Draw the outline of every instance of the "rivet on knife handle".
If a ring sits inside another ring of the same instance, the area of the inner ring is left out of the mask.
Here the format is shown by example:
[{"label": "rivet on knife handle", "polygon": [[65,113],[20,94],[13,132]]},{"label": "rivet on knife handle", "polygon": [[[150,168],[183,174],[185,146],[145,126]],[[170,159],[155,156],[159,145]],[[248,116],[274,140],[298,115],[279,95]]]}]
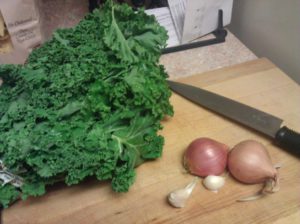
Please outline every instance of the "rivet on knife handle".
[{"label": "rivet on knife handle", "polygon": [[285,126],[281,127],[276,134],[275,139],[278,145],[284,148],[290,152],[297,155],[298,156],[300,156],[300,134],[292,130]]}]

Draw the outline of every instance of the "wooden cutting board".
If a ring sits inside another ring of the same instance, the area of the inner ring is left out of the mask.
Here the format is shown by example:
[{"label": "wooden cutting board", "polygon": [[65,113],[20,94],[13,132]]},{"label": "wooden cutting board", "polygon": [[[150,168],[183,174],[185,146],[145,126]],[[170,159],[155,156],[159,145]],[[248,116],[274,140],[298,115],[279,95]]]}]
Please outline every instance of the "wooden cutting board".
[{"label": "wooden cutting board", "polygon": [[[207,223],[211,224],[242,223],[285,223],[290,224],[300,220],[300,161],[273,145],[270,140],[259,134],[217,115],[189,102],[178,95],[173,94],[171,100],[175,110],[175,117],[164,119],[163,124],[164,128],[161,133],[165,138],[165,146],[162,158],[144,164],[137,169],[137,180],[128,193],[120,194],[113,192],[108,183],[102,183],[91,181],[73,187],[57,186],[46,195],[39,198],[32,198],[24,202],[20,201],[3,211],[2,220],[4,224],[41,223],[45,224],[56,223],[70,224],[81,223],[86,224],[103,223],[107,224],[112,223],[173,223]],[[225,186],[217,194],[204,189],[200,181],[184,209],[171,208],[166,201],[166,197],[170,191],[183,187],[194,178],[185,172],[182,166],[182,155],[189,142],[198,137],[210,137],[227,144],[232,147],[240,141],[247,139],[255,139],[266,145],[274,162],[282,165],[280,172],[281,190],[277,193],[256,201],[240,203],[235,200],[253,193],[260,189],[262,185],[244,185],[237,182],[231,177],[227,177]],[[179,81],[201,87],[273,114],[284,119],[286,125],[300,132],[300,90],[299,86],[267,59],[260,59],[231,67],[205,73],[186,78]]]}]

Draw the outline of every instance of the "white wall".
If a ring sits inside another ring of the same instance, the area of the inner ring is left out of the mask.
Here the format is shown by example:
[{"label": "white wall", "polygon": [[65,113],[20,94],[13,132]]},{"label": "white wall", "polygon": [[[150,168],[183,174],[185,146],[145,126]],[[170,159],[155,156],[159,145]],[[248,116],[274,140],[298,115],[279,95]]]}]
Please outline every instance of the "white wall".
[{"label": "white wall", "polygon": [[228,29],[233,33],[250,49],[259,57],[267,57],[293,79],[300,84],[300,0],[235,0],[233,7],[232,21]]}]

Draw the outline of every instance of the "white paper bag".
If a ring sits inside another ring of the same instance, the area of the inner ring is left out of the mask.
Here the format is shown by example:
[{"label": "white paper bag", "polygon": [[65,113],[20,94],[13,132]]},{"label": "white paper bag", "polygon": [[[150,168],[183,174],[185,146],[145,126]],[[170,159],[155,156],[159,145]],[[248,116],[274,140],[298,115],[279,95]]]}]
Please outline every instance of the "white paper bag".
[{"label": "white paper bag", "polygon": [[23,64],[26,60],[32,49],[38,46],[42,43],[43,39],[41,32],[41,26],[37,0],[0,0],[0,10],[4,22],[3,26],[4,26],[8,36],[6,39],[12,41],[9,43],[5,43],[0,41],[0,48],[7,47],[10,43],[11,49],[7,51],[0,51],[0,64]]}]

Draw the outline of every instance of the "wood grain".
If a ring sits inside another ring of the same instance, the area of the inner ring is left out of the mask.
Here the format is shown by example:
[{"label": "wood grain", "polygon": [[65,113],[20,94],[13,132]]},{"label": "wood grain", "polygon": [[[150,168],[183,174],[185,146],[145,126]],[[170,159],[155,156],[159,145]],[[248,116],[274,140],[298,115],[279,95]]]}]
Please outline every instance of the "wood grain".
[{"label": "wood grain", "polygon": [[[173,223],[208,223],[213,224],[228,223],[232,224],[249,223],[266,223],[287,224],[296,223],[300,216],[300,173],[299,160],[273,145],[270,140],[257,133],[217,115],[189,102],[174,93],[171,98],[175,113],[174,117],[164,119],[163,124],[164,128],[161,133],[165,138],[165,146],[162,158],[142,165],[137,169],[137,180],[128,193],[120,194],[112,192],[108,183],[99,183],[91,180],[79,185],[70,187],[56,186],[45,196],[18,202],[3,212],[3,224],[9,224],[42,223],[46,224],[101,223],[107,224],[112,223]],[[279,192],[259,200],[245,203],[237,203],[236,199],[253,193],[260,189],[261,185],[242,185],[229,176],[224,187],[216,194],[204,189],[201,183],[197,185],[186,207],[182,209],[176,209],[169,206],[166,200],[167,194],[172,190],[183,187],[192,180],[192,176],[185,173],[181,165],[182,155],[188,144],[194,139],[203,136],[210,137],[225,143],[232,147],[241,140],[250,139],[255,139],[266,145],[271,155],[273,162],[281,164],[280,174],[281,188]],[[260,59],[231,67],[205,73],[178,80],[182,82],[192,84],[223,95],[283,118],[285,123],[300,132],[300,87],[279,69],[266,59]]]}]

